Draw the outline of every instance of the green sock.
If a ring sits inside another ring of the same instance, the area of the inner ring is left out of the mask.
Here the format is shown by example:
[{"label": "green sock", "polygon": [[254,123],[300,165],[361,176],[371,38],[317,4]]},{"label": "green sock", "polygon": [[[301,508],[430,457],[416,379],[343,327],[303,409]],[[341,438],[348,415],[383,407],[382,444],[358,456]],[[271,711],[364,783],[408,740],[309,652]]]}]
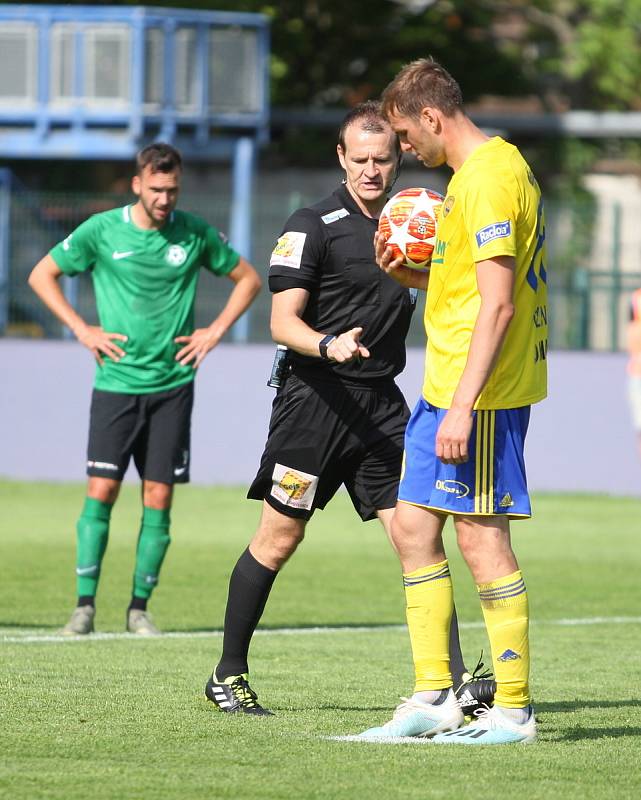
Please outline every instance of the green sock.
[{"label": "green sock", "polygon": [[141,598],[149,598],[154,588],[158,582],[160,569],[170,542],[169,528],[170,522],[170,511],[144,507],[137,548],[133,590],[133,596]]},{"label": "green sock", "polygon": [[108,542],[110,516],[113,505],[87,496],[80,517],[77,523],[77,534],[76,583],[78,596],[95,596],[99,579],[101,564]]}]

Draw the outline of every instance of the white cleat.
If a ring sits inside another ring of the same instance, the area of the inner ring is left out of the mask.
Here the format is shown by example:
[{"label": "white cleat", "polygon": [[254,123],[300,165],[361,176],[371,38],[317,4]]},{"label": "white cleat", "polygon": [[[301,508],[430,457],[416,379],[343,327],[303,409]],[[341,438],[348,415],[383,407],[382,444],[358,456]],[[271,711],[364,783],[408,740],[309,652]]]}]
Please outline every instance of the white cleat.
[{"label": "white cleat", "polygon": [[95,608],[90,605],[83,605],[75,608],[68,622],[61,630],[61,634],[67,636],[86,635],[94,632],[94,626]]},{"label": "white cleat", "polygon": [[161,631],[157,628],[153,622],[150,614],[146,611],[138,609],[129,609],[127,616],[127,631],[142,636],[157,636],[161,635]]},{"label": "white cleat", "polygon": [[405,737],[430,737],[445,731],[453,731],[459,728],[464,722],[464,716],[454,692],[450,689],[444,701],[437,704],[426,703],[415,697],[409,698],[400,698],[404,701],[396,708],[392,720],[381,726],[371,728],[360,734],[360,738],[371,739],[385,739]]},{"label": "white cleat", "polygon": [[519,724],[510,719],[502,712],[500,707],[495,706],[487,711],[481,713],[479,717],[460,729],[453,732],[440,734],[433,739],[434,743],[445,744],[478,745],[489,745],[515,743],[527,744],[535,741],[537,731],[533,709],[530,705],[528,719],[523,723]]}]

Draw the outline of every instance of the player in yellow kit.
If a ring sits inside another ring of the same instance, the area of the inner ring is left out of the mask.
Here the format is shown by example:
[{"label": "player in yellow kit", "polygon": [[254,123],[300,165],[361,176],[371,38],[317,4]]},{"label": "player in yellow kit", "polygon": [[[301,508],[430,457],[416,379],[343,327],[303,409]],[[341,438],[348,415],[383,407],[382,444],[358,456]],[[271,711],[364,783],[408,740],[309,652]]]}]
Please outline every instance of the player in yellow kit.
[{"label": "player in yellow kit", "polygon": [[[531,404],[545,398],[547,338],[545,235],[543,208],[538,185],[518,149],[498,137],[489,138],[465,115],[459,85],[438,63],[424,58],[405,67],[383,93],[383,108],[405,151],[411,151],[429,168],[447,163],[454,171],[438,222],[438,237],[428,277],[403,266],[382,243],[376,244],[379,265],[403,284],[427,289],[425,320],[427,339],[425,380],[422,393],[408,425],[405,442],[405,466],[392,525],[392,537],[403,568],[408,623],[416,673],[415,695],[400,705],[390,723],[365,731],[364,737],[433,736],[436,743],[491,744],[534,741],[537,731],[529,693],[528,599],[525,584],[511,545],[509,519],[531,516],[523,454]],[[491,647],[497,686],[494,706],[463,728],[464,718],[452,688],[447,635],[453,604],[452,585],[441,534],[448,515],[453,515],[458,544],[477,585]]]}]

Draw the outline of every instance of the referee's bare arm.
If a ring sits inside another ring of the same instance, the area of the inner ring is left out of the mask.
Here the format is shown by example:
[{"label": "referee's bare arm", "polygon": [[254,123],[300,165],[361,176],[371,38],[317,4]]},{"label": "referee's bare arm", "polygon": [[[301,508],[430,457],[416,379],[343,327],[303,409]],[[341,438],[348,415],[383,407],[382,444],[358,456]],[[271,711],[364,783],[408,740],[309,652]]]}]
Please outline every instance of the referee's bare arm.
[{"label": "referee's bare arm", "polygon": [[292,288],[274,294],[272,300],[271,325],[271,334],[275,342],[282,344],[303,355],[314,357],[320,357],[319,344],[328,334],[337,336],[327,347],[327,359],[342,363],[370,356],[370,352],[359,341],[363,328],[357,327],[345,332],[333,331],[315,331],[302,319],[309,297],[309,292],[302,288]]},{"label": "referee's bare arm", "polygon": [[62,272],[50,254],[46,254],[38,263],[29,275],[28,282],[32,289],[55,316],[72,331],[80,343],[89,349],[93,354],[98,363],[103,364],[102,356],[106,355],[115,361],[119,361],[126,353],[118,344],[119,340],[126,343],[127,335],[113,332],[105,332],[101,327],[88,325],[69,303],[63,293],[59,282]]}]

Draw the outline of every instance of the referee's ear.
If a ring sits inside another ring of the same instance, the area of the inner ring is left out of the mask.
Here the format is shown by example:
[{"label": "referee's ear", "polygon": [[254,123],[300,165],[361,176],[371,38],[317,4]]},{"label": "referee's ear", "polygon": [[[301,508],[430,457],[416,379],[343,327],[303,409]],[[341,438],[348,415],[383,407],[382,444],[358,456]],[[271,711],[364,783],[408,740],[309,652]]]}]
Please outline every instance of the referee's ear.
[{"label": "referee's ear", "polygon": [[403,161],[403,152],[399,151],[397,160],[396,167],[392,176],[385,188],[385,193],[390,194],[392,189],[399,177]]}]

